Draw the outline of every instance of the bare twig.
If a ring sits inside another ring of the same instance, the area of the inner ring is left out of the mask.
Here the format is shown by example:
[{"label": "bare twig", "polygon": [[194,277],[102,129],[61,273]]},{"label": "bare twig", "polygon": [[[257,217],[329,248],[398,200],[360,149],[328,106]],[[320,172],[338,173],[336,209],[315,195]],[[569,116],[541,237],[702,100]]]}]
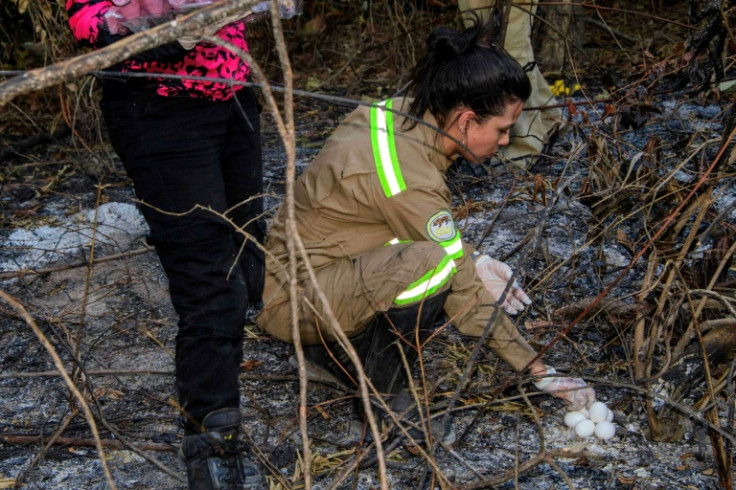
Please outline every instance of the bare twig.
[{"label": "bare twig", "polygon": [[237,12],[246,10],[256,4],[258,0],[223,0],[194,12],[153,28],[127,37],[109,46],[63,61],[41,68],[29,71],[23,75],[14,77],[0,83],[0,108],[17,96],[64,82],[123,61],[140,52],[160,46],[215,22],[219,21]]},{"label": "bare twig", "polygon": [[[4,433],[0,435],[0,440],[13,444],[38,444],[46,442],[47,446],[51,445],[62,446],[75,446],[96,447],[98,443],[103,447],[116,450],[129,449],[134,449],[138,451],[153,451],[172,452],[177,448],[169,444],[159,443],[152,443],[126,444],[119,440],[113,439],[100,439],[80,438],[58,437],[45,441],[42,436],[34,435],[9,434]],[[171,476],[181,481],[181,476],[173,473],[167,473]]]},{"label": "bare twig", "polygon": [[[39,443],[43,443],[37,454],[25,468],[21,474],[17,477],[16,482],[21,483],[25,480],[25,476],[30,470],[35,468],[39,462],[53,445],[58,443],[61,435],[66,429],[71,422],[79,413],[77,409],[72,406],[70,413],[66,416],[60,425],[50,437],[45,442],[42,436],[31,436],[37,438]],[[9,442],[13,443],[14,441],[6,439]]]},{"label": "bare twig", "polygon": [[112,490],[116,488],[115,484],[107,464],[106,459],[94,418],[86,401],[73,382],[69,375],[65,370],[63,364],[56,351],[38,327],[35,321],[21,304],[5,292],[0,289],[0,297],[17,311],[18,311],[37,337],[52,358],[55,365],[59,371],[70,390],[76,399],[79,407],[83,412],[92,432],[97,450],[100,457],[100,461],[109,486]]},{"label": "bare twig", "polygon": [[[89,376],[92,375],[129,375],[138,376],[146,374],[151,375],[156,375],[173,376],[175,372],[171,371],[143,370],[138,370],[134,369],[128,370],[120,369],[112,370],[104,369],[103,369],[85,371],[85,375]],[[31,378],[58,377],[62,375],[57,371],[43,371],[41,372],[18,372],[0,373],[0,379]]]},{"label": "bare twig", "polygon": [[[29,275],[41,275],[68,270],[80,267],[85,267],[89,265],[89,261],[85,260],[60,266],[38,269],[26,269],[9,272],[0,272],[0,281],[16,278],[20,278]],[[93,265],[147,253],[155,250],[150,247],[146,247],[138,249],[102,257],[95,257]]]}]

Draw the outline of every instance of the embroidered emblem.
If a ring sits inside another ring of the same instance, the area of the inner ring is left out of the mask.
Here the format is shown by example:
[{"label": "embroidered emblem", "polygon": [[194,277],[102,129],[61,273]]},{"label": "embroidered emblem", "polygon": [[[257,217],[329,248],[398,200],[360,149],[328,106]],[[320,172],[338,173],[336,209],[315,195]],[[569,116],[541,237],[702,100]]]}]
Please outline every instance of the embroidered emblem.
[{"label": "embroidered emblem", "polygon": [[442,242],[450,239],[454,237],[456,232],[455,231],[454,223],[450,212],[446,210],[442,210],[433,215],[428,221],[426,225],[426,230],[430,239],[437,242]]}]

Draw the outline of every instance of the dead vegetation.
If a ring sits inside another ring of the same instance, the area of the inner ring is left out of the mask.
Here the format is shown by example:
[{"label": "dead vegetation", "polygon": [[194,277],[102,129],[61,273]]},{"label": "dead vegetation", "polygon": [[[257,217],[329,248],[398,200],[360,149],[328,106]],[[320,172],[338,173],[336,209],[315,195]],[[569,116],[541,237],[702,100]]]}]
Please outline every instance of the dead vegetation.
[{"label": "dead vegetation", "polygon": [[[721,488],[733,488],[736,326],[735,131],[736,6],[733,1],[644,2],[611,1],[551,2],[541,11],[548,17],[571,11],[578,27],[559,38],[549,32],[551,22],[539,24],[537,44],[548,77],[582,89],[561,99],[569,120],[548,155],[527,171],[493,168],[483,176],[460,165],[452,179],[457,219],[466,223],[470,241],[517,266],[526,287],[540,305],[521,319],[531,340],[549,356],[595,383],[601,394],[617,393],[615,408],[626,421],[642,416],[649,441],[688,444],[697,426],[708,435],[709,462]],[[149,453],[171,447],[116,416],[133,412],[137,403],[150,418],[163,417],[174,434],[175,403],[113,373],[114,356],[98,350],[114,348],[121,337],[135,345],[153,346],[158,356],[169,360],[173,323],[160,279],[138,277],[139,258],[151,255],[143,245],[97,246],[94,233],[81,256],[67,257],[53,264],[2,271],[2,330],[5,340],[30,327],[44,348],[36,357],[56,356],[54,366],[11,351],[0,356],[8,391],[15,381],[69,373],[68,390],[49,417],[44,406],[21,417],[5,406],[0,431],[0,453],[8,456],[41,432],[44,443],[30,446],[36,457],[8,467],[8,485],[25,481],[56,443],[72,449],[94,443],[100,453],[126,448],[176,481],[178,474]],[[284,366],[286,349],[249,328],[243,375],[264,463],[271,466],[273,487],[386,485],[387,478],[430,487],[484,488],[514,482],[544,463],[567,486],[579,486],[560,464],[567,459],[585,468],[601,455],[585,448],[558,448],[545,441],[545,412],[534,405],[506,369],[450,335],[429,348],[418,391],[428,412],[453,413],[460,422],[459,442],[453,448],[429,446],[410,456],[388,444],[378,480],[365,479],[367,453],[320,440],[321,432],[338,425],[355,393],[336,386],[301,392],[302,419],[291,394],[291,413],[268,403],[281,398],[266,385],[299,382]],[[105,142],[98,114],[95,78],[71,77],[52,87],[15,96],[0,108],[2,240],[14,230],[57,224],[62,217],[111,201],[130,199],[128,185]],[[283,24],[292,70],[283,70],[279,39],[267,24],[254,24],[250,43],[266,79],[302,90],[358,99],[386,97],[401,88],[432,26],[457,23],[456,7],[397,2],[344,3],[313,1],[305,4],[305,15]],[[0,12],[21,27],[1,26],[2,70],[30,70],[78,55],[65,28],[63,12],[57,3],[16,1],[0,6]],[[288,159],[279,152],[268,182],[277,196],[294,175],[294,151],[318,147],[347,109],[302,96],[295,98],[295,131],[290,131],[288,90],[268,106],[269,118],[284,111],[280,135],[267,130],[263,137],[271,148],[284,143]],[[538,432],[534,444],[491,470],[475,459],[490,451],[488,420],[515,420],[518,447],[524,422]],[[491,245],[496,229],[512,223],[519,208],[530,216],[532,225],[508,249]],[[556,252],[555,227],[567,228],[565,238],[580,236],[567,253]],[[295,462],[284,441],[310,448]],[[626,488],[638,485],[631,473],[620,472],[616,482]],[[126,304],[106,303],[105,296],[124,295]],[[447,458],[465,470],[451,477]],[[18,253],[12,246],[1,247],[0,258]],[[500,198],[487,192],[495,184],[504,188]],[[0,93],[15,73],[6,73]],[[107,485],[114,486],[115,476],[107,472]],[[290,159],[289,172],[278,166]],[[259,398],[259,389],[275,398]],[[155,383],[166,394],[171,387]]]}]

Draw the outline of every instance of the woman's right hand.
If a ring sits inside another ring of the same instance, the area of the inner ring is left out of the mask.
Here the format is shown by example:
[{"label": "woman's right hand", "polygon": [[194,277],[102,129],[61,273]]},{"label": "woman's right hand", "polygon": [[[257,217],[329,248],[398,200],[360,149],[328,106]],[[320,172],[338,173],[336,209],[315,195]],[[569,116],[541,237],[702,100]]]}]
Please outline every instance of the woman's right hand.
[{"label": "woman's right hand", "polygon": [[595,401],[595,391],[583,379],[560,376],[556,376],[556,370],[550,366],[546,366],[546,372],[539,377],[533,383],[537,389],[563,400],[568,410],[574,411],[586,408]]}]

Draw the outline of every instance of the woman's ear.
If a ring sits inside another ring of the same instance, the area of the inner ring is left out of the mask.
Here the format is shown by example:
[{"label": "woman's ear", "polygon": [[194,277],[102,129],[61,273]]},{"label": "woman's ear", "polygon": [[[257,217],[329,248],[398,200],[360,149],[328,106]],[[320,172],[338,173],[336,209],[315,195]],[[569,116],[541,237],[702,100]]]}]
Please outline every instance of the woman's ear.
[{"label": "woman's ear", "polygon": [[472,121],[476,119],[476,115],[474,111],[470,110],[465,110],[460,113],[458,120],[458,125],[461,135],[465,135],[468,128],[468,124]]}]

